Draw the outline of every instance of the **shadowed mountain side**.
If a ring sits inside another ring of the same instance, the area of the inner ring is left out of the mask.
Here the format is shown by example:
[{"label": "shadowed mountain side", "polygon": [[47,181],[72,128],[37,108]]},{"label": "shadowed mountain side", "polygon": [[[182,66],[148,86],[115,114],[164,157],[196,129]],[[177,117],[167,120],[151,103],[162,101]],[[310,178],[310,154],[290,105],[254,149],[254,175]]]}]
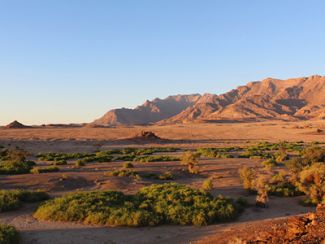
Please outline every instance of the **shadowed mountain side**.
[{"label": "shadowed mountain side", "polygon": [[165,99],[161,99],[157,98],[152,101],[146,101],[143,105],[139,106],[134,109],[123,108],[119,109],[115,109],[108,112],[101,118],[94,121],[91,125],[96,126],[124,125],[139,125],[155,123],[155,122],[169,118],[178,114],[188,107],[193,105],[201,96],[197,94],[192,95],[182,95],[170,96]]}]

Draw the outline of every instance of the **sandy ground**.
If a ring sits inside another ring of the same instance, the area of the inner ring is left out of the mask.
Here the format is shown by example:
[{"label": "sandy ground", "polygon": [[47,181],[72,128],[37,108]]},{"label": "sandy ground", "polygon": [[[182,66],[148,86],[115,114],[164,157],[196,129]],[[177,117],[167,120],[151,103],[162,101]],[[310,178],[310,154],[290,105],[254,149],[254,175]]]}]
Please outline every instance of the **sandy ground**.
[{"label": "sandy ground", "polygon": [[[307,122],[280,122],[221,124],[202,124],[167,126],[156,126],[121,128],[71,128],[59,129],[55,128],[35,129],[0,129],[0,145],[8,146],[19,146],[34,153],[43,152],[89,152],[117,147],[138,147],[171,146],[185,148],[194,148],[206,146],[213,146],[217,147],[247,145],[263,140],[272,141],[318,141],[325,142],[325,134],[316,132],[317,129],[325,129],[325,121]],[[194,243],[198,241],[203,243],[218,239],[218,235],[227,231],[263,221],[267,221],[308,212],[314,209],[299,206],[298,202],[300,198],[287,198],[271,197],[269,209],[257,209],[251,206],[234,222],[203,227],[179,226],[164,226],[145,228],[106,228],[75,223],[39,222],[31,216],[37,205],[26,205],[20,210],[0,214],[0,221],[14,225],[21,231],[22,243],[50,244],[67,243],[99,243]],[[133,193],[143,186],[162,182],[157,180],[137,180],[123,177],[107,177],[104,173],[121,167],[122,162],[98,163],[91,163],[79,169],[73,168],[73,162],[69,162],[69,166],[60,166],[60,172],[36,175],[22,175],[0,176],[0,185],[2,189],[13,189],[17,188],[32,189],[44,189],[54,196],[77,190],[121,190],[127,193]],[[253,206],[254,196],[249,195],[243,190],[238,177],[238,168],[243,165],[256,165],[261,164],[259,160],[233,158],[235,159],[203,159],[200,163],[201,174],[197,176],[187,175],[180,164],[175,162],[135,163],[135,170],[141,173],[148,172],[160,173],[170,171],[177,176],[175,181],[198,188],[206,177],[214,177],[213,183],[215,187],[213,194],[221,194],[232,197],[246,197]],[[128,139],[142,130],[152,131],[162,138],[170,139],[166,142],[144,142],[140,144]],[[46,162],[37,162],[41,165],[46,165]]]}]

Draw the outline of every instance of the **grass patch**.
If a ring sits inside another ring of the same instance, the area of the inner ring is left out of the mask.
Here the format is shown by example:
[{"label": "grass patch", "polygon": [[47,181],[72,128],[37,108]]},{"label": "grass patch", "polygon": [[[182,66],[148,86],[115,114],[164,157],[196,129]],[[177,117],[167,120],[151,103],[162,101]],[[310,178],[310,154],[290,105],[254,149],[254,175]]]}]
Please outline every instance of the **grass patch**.
[{"label": "grass patch", "polygon": [[35,213],[34,217],[40,220],[67,221],[75,221],[82,222],[86,224],[97,224],[109,226],[153,226],[161,224],[192,225],[205,225],[234,219],[239,214],[239,209],[234,201],[220,196],[215,198],[208,193],[193,189],[186,186],[173,183],[154,185],[142,188],[136,195],[125,195],[121,192],[112,191],[100,192],[89,192],[69,194],[63,197],[54,199],[47,202],[40,206]]}]

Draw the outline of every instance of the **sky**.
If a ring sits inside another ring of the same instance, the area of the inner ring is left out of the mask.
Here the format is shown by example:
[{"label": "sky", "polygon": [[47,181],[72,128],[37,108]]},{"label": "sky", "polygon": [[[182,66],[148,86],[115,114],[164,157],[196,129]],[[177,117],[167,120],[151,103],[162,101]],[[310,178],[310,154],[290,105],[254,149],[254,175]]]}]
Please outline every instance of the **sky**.
[{"label": "sky", "polygon": [[167,0],[0,0],[0,124],[7,124],[15,119],[26,124],[89,122],[99,117],[112,108],[127,107],[134,107],[156,97],[162,98],[177,94],[206,93],[220,94],[248,82],[271,77],[283,79],[317,74],[324,75],[325,55],[325,1],[317,0]]}]

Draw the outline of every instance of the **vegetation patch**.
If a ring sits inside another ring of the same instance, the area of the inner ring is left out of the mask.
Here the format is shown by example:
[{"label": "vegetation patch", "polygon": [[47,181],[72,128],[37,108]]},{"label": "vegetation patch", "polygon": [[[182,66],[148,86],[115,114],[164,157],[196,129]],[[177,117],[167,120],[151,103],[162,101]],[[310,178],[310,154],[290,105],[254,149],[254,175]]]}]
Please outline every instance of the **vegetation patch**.
[{"label": "vegetation patch", "polygon": [[240,209],[236,202],[220,196],[216,198],[212,197],[209,193],[193,189],[186,186],[173,183],[154,185],[142,188],[136,195],[125,195],[121,192],[112,191],[100,192],[89,192],[69,194],[63,197],[51,200],[41,205],[35,213],[34,217],[41,220],[66,221],[76,221],[88,224],[97,224],[109,226],[153,226],[161,224],[194,225],[205,225],[234,219],[238,214]]},{"label": "vegetation patch", "polygon": [[139,156],[135,157],[133,161],[142,162],[157,162],[174,161],[180,161],[180,159],[179,157],[171,156],[157,155],[154,155],[150,156]]},{"label": "vegetation patch", "polygon": [[0,174],[24,174],[29,173],[35,164],[34,162],[30,161],[24,161],[20,162],[12,161],[3,161],[5,162],[0,162]]},{"label": "vegetation patch", "polygon": [[0,224],[0,243],[3,244],[15,244],[19,243],[19,234],[17,230],[12,226],[3,224]]},{"label": "vegetation patch", "polygon": [[58,172],[59,170],[60,169],[56,166],[49,166],[47,167],[34,167],[31,171],[31,173],[36,174],[47,173],[54,172]]},{"label": "vegetation patch", "polygon": [[168,171],[161,174],[151,173],[142,174],[141,176],[144,178],[158,180],[173,180],[175,178],[173,174],[170,172]]},{"label": "vegetation patch", "polygon": [[21,207],[23,203],[28,203],[37,202],[49,199],[49,195],[45,192],[41,191],[35,191],[15,190],[0,190],[0,212],[10,211],[11,210],[15,210]]}]

